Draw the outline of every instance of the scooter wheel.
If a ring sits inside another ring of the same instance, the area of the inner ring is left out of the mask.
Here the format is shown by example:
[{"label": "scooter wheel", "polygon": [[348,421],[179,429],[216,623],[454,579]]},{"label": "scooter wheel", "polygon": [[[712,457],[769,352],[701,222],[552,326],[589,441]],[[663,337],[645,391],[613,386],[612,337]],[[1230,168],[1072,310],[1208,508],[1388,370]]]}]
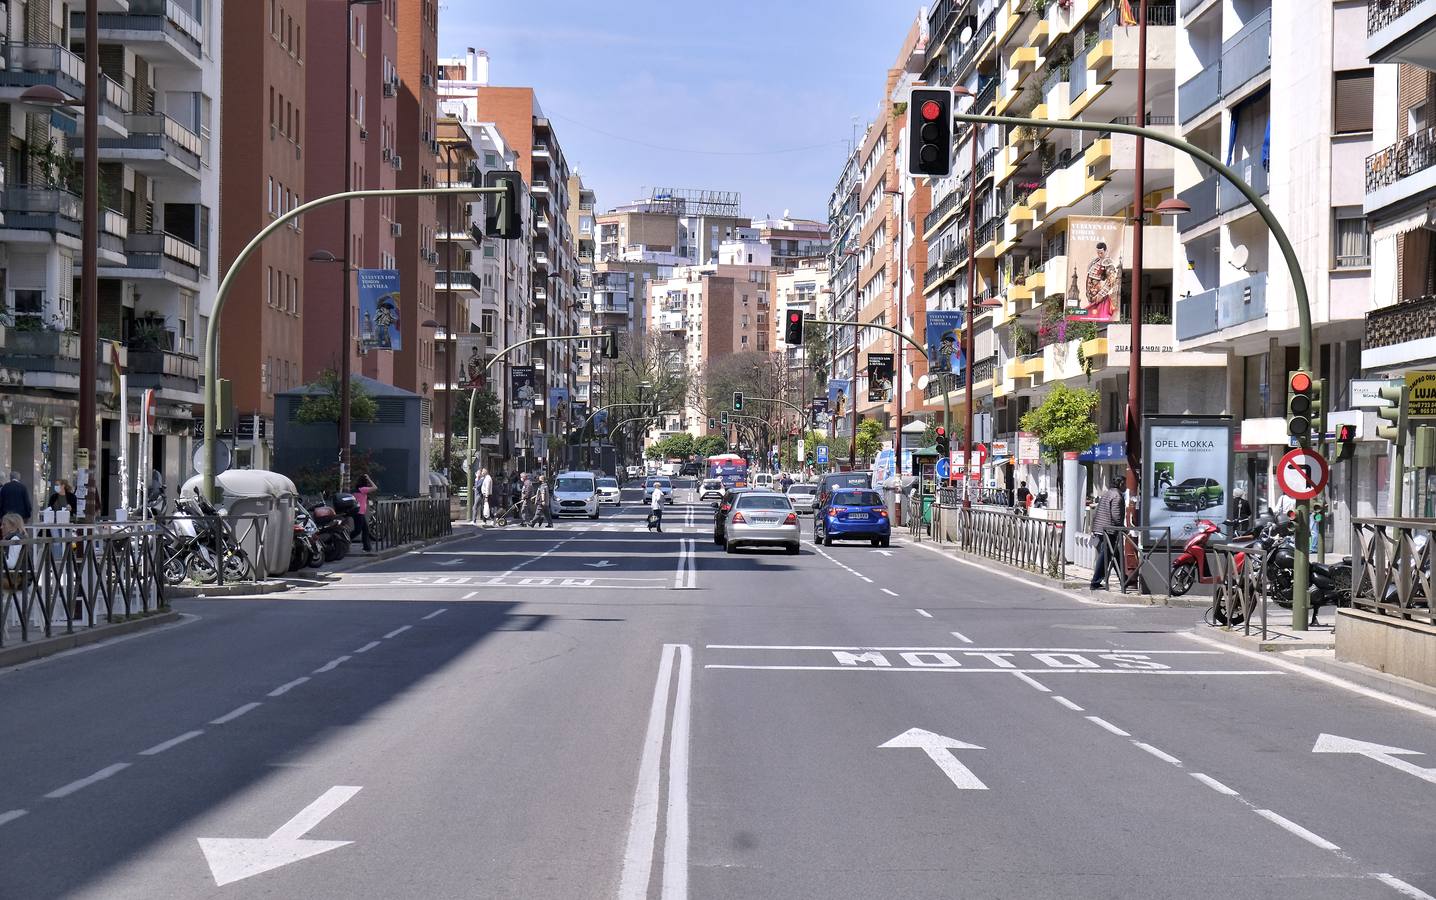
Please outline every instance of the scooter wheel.
[{"label": "scooter wheel", "polygon": [[1196,581],[1198,574],[1195,562],[1186,562],[1173,567],[1169,589],[1172,596],[1181,596],[1190,591]]}]

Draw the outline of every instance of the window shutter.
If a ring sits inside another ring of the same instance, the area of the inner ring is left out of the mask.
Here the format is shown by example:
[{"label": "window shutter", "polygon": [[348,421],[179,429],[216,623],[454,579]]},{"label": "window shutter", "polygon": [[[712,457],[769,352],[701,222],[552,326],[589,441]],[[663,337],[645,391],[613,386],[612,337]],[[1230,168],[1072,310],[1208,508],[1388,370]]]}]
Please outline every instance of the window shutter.
[{"label": "window shutter", "polygon": [[1373,127],[1373,74],[1371,69],[1335,72],[1334,89],[1334,133],[1338,134],[1371,131]]}]

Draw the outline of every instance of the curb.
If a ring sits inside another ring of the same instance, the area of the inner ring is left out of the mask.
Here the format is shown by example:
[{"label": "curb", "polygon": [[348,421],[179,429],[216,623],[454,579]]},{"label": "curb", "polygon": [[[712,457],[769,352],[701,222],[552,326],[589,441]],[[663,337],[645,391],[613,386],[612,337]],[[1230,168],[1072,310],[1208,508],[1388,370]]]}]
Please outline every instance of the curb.
[{"label": "curb", "polygon": [[126,634],[178,621],[182,618],[179,612],[172,610],[163,610],[130,618],[125,621],[89,627],[69,633],[0,648],[0,668],[10,667]]},{"label": "curb", "polygon": [[1192,633],[1199,634],[1224,643],[1261,652],[1271,652],[1290,653],[1294,651],[1334,651],[1335,645],[1334,635],[1317,639],[1297,638],[1275,629],[1269,628],[1267,633],[1281,635],[1277,638],[1263,640],[1260,636],[1260,631],[1254,627],[1250,636],[1241,630],[1222,627],[1197,626],[1191,629]]},{"label": "curb", "polygon": [[1436,709],[1436,688],[1403,677],[1336,659],[1333,651],[1318,651],[1308,654],[1285,654],[1282,659],[1290,659],[1307,667],[1407,701]]}]

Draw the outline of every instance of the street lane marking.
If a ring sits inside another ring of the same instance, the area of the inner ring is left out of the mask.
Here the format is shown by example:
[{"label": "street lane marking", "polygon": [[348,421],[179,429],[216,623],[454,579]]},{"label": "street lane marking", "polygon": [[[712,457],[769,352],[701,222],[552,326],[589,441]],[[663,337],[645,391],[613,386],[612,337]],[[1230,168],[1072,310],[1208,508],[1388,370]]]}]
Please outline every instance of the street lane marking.
[{"label": "street lane marking", "polygon": [[895,597],[901,596],[887,588],[881,588],[880,590],[884,593],[890,596]]},{"label": "street lane marking", "polygon": [[15,809],[0,814],[0,826],[7,824],[28,814],[28,810],[20,809]]},{"label": "street lane marking", "polygon": [[680,900],[687,897],[688,889],[689,818],[688,797],[691,689],[692,681],[692,651],[689,645],[679,645],[679,665],[669,748],[668,799],[665,826],[662,897],[668,900]]},{"label": "street lane marking", "polygon": [[350,655],[343,655],[330,661],[314,671],[313,674],[319,674],[332,671],[344,662],[352,658]]},{"label": "street lane marking", "polygon": [[391,639],[409,630],[414,626],[410,625],[403,625],[387,633],[382,637],[385,639]]},{"label": "street lane marking", "polygon": [[1050,689],[1028,675],[1020,671],[1012,673],[1019,679],[1040,691],[1050,693]]},{"label": "street lane marking", "polygon": [[880,745],[878,749],[895,748],[913,748],[922,750],[940,769],[959,790],[988,790],[987,786],[963,763],[954,755],[953,750],[984,750],[981,746],[954,739],[920,728],[912,728]]},{"label": "street lane marking", "polygon": [[692,539],[682,538],[679,544],[679,553],[673,588],[678,589],[691,589],[696,587],[696,541]]},{"label": "street lane marking", "polygon": [[1020,669],[1000,667],[986,668],[950,667],[875,667],[863,666],[704,664],[705,669],[749,670],[768,671],[831,671],[877,673],[983,674],[992,673],[1048,675],[1119,675],[1156,676],[1170,675],[1213,676],[1255,676],[1278,675],[1282,673],[1254,670],[1180,670],[1174,669],[1148,670],[1092,669]]},{"label": "street lane marking", "polygon": [[370,642],[355,650],[354,653],[365,653],[380,645],[380,641],[370,641]]},{"label": "street lane marking", "polygon": [[1190,773],[1192,777],[1217,792],[1229,796],[1238,796],[1238,792],[1213,778],[1203,773]]},{"label": "street lane marking", "polygon": [[[1221,655],[1216,651],[1169,650],[1134,650],[1128,651],[1106,648],[995,647],[949,646],[868,646],[861,649],[871,651],[950,651],[957,650],[969,653],[984,652],[1014,652],[1054,654],[1069,653],[1122,656],[1127,657],[1142,655]],[[808,651],[850,651],[860,649],[855,645],[747,645],[707,644],[705,649],[740,650]],[[925,610],[918,609],[919,613],[926,614]]]},{"label": "street lane marking", "polygon": [[[431,620],[447,612],[447,608],[441,608],[423,616],[421,620]],[[467,600],[475,596],[477,592],[471,592],[462,599]]]},{"label": "street lane marking", "polygon": [[866,576],[859,576],[863,580],[868,583],[873,583],[872,579]]},{"label": "street lane marking", "polygon": [[1179,759],[1152,745],[1134,739],[1132,742],[1135,746],[1164,761],[1176,766],[1182,766],[1183,764]]},{"label": "street lane marking", "polygon": [[1124,737],[1132,737],[1129,733],[1099,717],[1090,715],[1085,718],[1102,728],[1116,735]]},{"label": "street lane marking", "polygon": [[1269,809],[1255,809],[1254,811],[1259,815],[1291,833],[1322,849],[1333,851],[1340,850],[1340,847],[1305,828]]},{"label": "street lane marking", "polygon": [[953,630],[950,634],[966,644],[973,644],[972,640],[959,632]]},{"label": "street lane marking", "polygon": [[218,718],[210,721],[209,724],[216,725],[226,724],[242,716],[260,706],[262,702],[251,702],[245,704]]},{"label": "street lane marking", "polygon": [[268,693],[268,697],[279,697],[296,687],[310,680],[310,676],[302,676],[280,686]]},{"label": "street lane marking", "polygon": [[360,792],[361,786],[334,786],[265,838],[198,838],[198,842],[217,886],[223,886],[351,844],[348,840],[322,840],[304,839],[304,835]]},{"label": "street lane marking", "polygon": [[90,775],[67,784],[44,795],[47,799],[60,799],[108,778],[129,767],[131,763],[119,762],[106,767]]},{"label": "street lane marking", "polygon": [[1406,882],[1389,873],[1373,873],[1373,877],[1402,894],[1415,900],[1436,900],[1433,896]]},{"label": "street lane marking", "polygon": [[[932,618],[932,614],[924,609],[918,608],[914,610],[920,615],[927,618]],[[805,648],[783,648],[786,649],[807,649]]]},{"label": "street lane marking", "polygon": [[440,566],[451,566],[456,565],[462,562],[462,558],[455,557],[438,563],[436,564]]},{"label": "street lane marking", "polygon": [[1070,710],[1078,712],[1083,712],[1084,708],[1064,697],[1059,695],[1054,695],[1052,699]]},{"label": "street lane marking", "polygon": [[[668,702],[672,687],[675,657],[679,660],[680,680],[684,650],[692,651],[688,645],[664,644],[640,760],[624,855],[618,897],[622,900],[647,900],[656,850],[662,781],[661,759],[666,735]],[[681,840],[686,855],[687,823],[668,823],[665,839]],[[681,900],[685,894],[669,894],[669,868],[676,864],[665,851],[664,899]],[[671,812],[673,801],[673,761],[670,756],[669,787]],[[680,787],[680,805],[686,813],[687,784]],[[691,699],[687,692],[681,690],[679,700],[687,702]],[[687,759],[686,750],[680,763],[686,776]],[[687,713],[685,709],[683,727],[687,729]],[[688,862],[685,858],[680,864],[686,870]],[[683,876],[683,886],[686,893],[686,872]]]},{"label": "street lane marking", "polygon": [[203,734],[203,730],[192,730],[142,751],[138,755],[145,756],[151,756],[156,755]]}]

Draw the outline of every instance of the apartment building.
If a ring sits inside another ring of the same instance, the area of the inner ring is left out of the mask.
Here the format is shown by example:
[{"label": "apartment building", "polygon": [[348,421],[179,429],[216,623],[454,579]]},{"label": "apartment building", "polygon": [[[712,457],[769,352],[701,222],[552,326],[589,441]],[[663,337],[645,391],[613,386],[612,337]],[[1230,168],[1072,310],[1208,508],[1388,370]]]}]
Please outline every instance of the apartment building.
[{"label": "apartment building", "polygon": [[[830,289],[826,298],[824,318],[833,321],[851,321],[856,309],[860,227],[858,213],[858,201],[861,184],[859,163],[862,144],[855,141],[847,156],[829,201],[829,225],[832,238],[829,253],[829,273]],[[828,327],[828,342],[832,356],[830,363],[830,378],[852,384],[857,367],[853,352],[857,340],[856,329],[844,327]],[[854,427],[851,417],[829,417],[829,434],[850,436]],[[825,385],[820,392],[826,393]]]},{"label": "apartment building", "polygon": [[769,245],[774,267],[781,270],[790,270],[826,257],[830,249],[829,224],[821,221],[792,217],[786,209],[781,218],[768,217],[751,220],[751,227],[758,231],[759,239]]},{"label": "apartment building", "polygon": [[[255,234],[268,225],[276,213],[307,198],[304,155],[308,138],[304,33],[307,23],[307,2],[291,0],[285,3],[229,4],[223,30],[223,98],[220,113],[226,141],[220,160],[220,189],[225,199],[219,210],[219,268],[226,271]],[[219,373],[232,382],[237,418],[237,465],[264,468],[273,464],[275,393],[302,383],[306,266],[302,222],[265,239],[238,273],[222,314]]]},{"label": "apartment building", "polygon": [[[1372,307],[1365,315],[1361,362],[1362,373],[1369,378],[1391,378],[1415,370],[1436,370],[1436,211],[1436,137],[1432,131],[1436,100],[1436,1],[1400,0],[1388,3],[1369,3],[1366,8],[1366,52],[1373,67],[1373,103],[1370,120],[1354,118],[1337,126],[1355,127],[1371,121],[1375,151],[1365,160],[1365,211],[1370,229]],[[1436,481],[1431,470],[1408,470],[1401,511],[1392,512],[1388,494],[1376,497],[1375,514],[1436,517]],[[1362,70],[1359,66],[1334,82],[1334,114],[1362,113]],[[1364,248],[1354,233],[1336,235],[1338,253],[1359,254]],[[1369,433],[1376,422],[1370,417],[1363,424]]]},{"label": "apartment building", "polygon": [[[1369,239],[1362,209],[1373,200],[1353,173],[1362,171],[1373,150],[1372,68],[1364,45],[1350,36],[1365,33],[1369,17],[1365,3],[1296,4],[1260,1],[1238,4],[1182,2],[1177,50],[1177,121],[1182,137],[1229,161],[1265,199],[1291,236],[1310,297],[1314,368],[1329,384],[1327,406],[1335,420],[1352,415],[1348,384],[1362,369],[1361,340],[1372,291]],[[1228,412],[1241,423],[1236,486],[1249,488],[1255,500],[1275,501],[1276,493],[1269,472],[1289,442],[1284,427],[1287,374],[1297,366],[1298,318],[1291,276],[1271,235],[1246,198],[1178,154],[1173,165],[1179,196],[1193,208],[1178,223],[1183,266],[1174,280],[1177,348],[1209,348],[1226,354],[1225,403],[1208,400],[1208,412]],[[1367,430],[1351,465],[1333,467],[1330,491],[1334,509],[1325,522],[1339,551],[1348,544],[1350,515],[1373,514],[1389,489],[1384,444]]]},{"label": "apartment building", "polygon": [[807,318],[826,318],[826,307],[830,291],[829,262],[825,259],[817,259],[790,269],[782,269],[775,264],[770,348],[783,354],[785,364],[793,380],[805,386],[800,395],[804,401],[826,393],[825,379],[816,378],[809,366],[810,360],[815,370],[825,373],[831,370],[832,362],[830,358],[810,359],[811,346],[806,345],[790,346],[785,343],[786,316],[789,310],[802,310]]},{"label": "apartment building", "polygon": [[[396,102],[394,149],[401,161],[397,171],[396,186],[403,189],[434,188],[440,147],[436,117],[438,68],[437,64],[438,4],[433,0],[385,0],[393,6],[398,45],[394,61]],[[433,197],[399,197],[393,205],[397,230],[395,245],[396,263],[404,296],[411,299],[400,307],[400,333],[410,337],[393,355],[395,385],[433,401],[447,380],[439,366],[438,351],[432,329],[422,327],[423,321],[434,321],[439,311],[436,294],[438,200]]]},{"label": "apartment building", "polygon": [[[465,199],[446,197],[436,202],[435,234],[438,268],[436,272],[436,315],[419,324],[435,341],[433,376],[435,393],[434,440],[441,443],[447,433],[465,434],[466,424],[453,431],[453,410],[468,397],[460,385],[468,383],[469,341],[461,349],[458,336],[478,332],[482,325],[481,306],[485,283],[480,249],[483,243],[482,206]],[[482,150],[459,119],[442,115],[436,122],[439,157],[437,178],[440,186],[468,184],[480,171],[479,160]],[[486,363],[499,349],[486,340],[480,356]]]},{"label": "apartment building", "polygon": [[698,265],[716,262],[721,243],[736,238],[737,230],[752,227],[751,219],[741,215],[741,196],[736,192],[710,190],[654,188],[647,198],[613,208],[595,219],[599,230],[598,255],[600,260],[609,261],[616,259],[659,262],[671,265]]},{"label": "apartment building", "polygon": [[[85,123],[82,107],[21,101],[24,91],[42,85],[77,103],[84,97],[85,12],[60,3],[0,1],[0,20],[7,32],[4,68],[0,70],[0,111],[8,139],[0,230],[0,267],[6,308],[4,341],[0,351],[0,452],[37,492],[56,477],[73,478],[79,391],[96,391],[101,421],[99,458],[92,462],[101,480],[100,510],[119,506],[119,454],[125,441],[132,474],[158,469],[172,485],[190,473],[193,419],[200,396],[200,347],[216,284],[219,121],[221,35],[219,4],[205,0],[138,0],[99,14],[100,113],[98,122]],[[129,407],[137,412],[139,391],[154,388],[159,404],[153,459],[137,459],[138,422],[122,426],[108,376],[109,354],[103,356],[99,384],[81,385],[76,310],[80,292],[82,131],[87,127],[99,129],[100,209],[98,260],[99,337],[120,344],[119,360],[129,374]]]},{"label": "apartment building", "polygon": [[[595,193],[584,185],[581,174],[575,171],[569,175],[568,192],[572,200],[568,213],[568,230],[574,237],[576,254],[575,295],[577,307],[576,333],[590,335],[600,330],[597,324],[601,317],[593,304],[594,270],[596,260]],[[572,398],[588,406],[597,390],[598,375],[602,365],[599,343],[590,339],[577,345],[575,359],[577,368]]]}]

